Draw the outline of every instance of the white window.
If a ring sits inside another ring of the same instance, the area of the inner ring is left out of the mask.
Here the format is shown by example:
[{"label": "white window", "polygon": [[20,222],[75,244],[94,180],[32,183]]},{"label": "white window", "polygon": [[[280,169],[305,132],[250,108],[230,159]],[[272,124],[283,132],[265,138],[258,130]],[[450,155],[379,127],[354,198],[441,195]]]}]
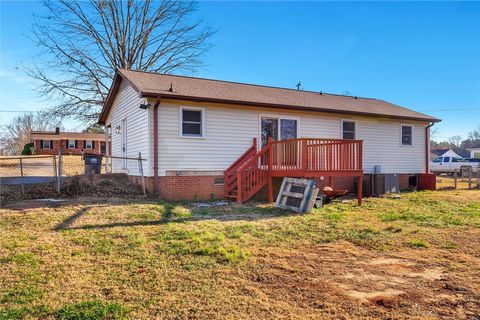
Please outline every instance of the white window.
[{"label": "white window", "polygon": [[347,139],[352,140],[356,139],[356,122],[352,121],[343,120],[342,123],[342,139]]},{"label": "white window", "polygon": [[41,148],[44,149],[52,149],[51,142],[50,140],[41,140]]},{"label": "white window", "polygon": [[401,125],[401,145],[406,146],[412,146],[413,144],[413,126],[411,125]]},{"label": "white window", "polygon": [[68,140],[68,141],[67,145],[68,149],[75,149],[76,145],[76,141],[74,140]]},{"label": "white window", "polygon": [[260,116],[260,136],[263,148],[268,142],[268,138],[272,138],[273,141],[292,139],[296,139],[298,135],[299,120],[296,118],[271,115]]},{"label": "white window", "polygon": [[180,136],[185,137],[197,138],[201,138],[205,137],[205,108],[184,107],[180,107],[180,124]]},{"label": "white window", "polygon": [[93,144],[92,140],[85,140],[85,148],[88,149],[93,149]]}]

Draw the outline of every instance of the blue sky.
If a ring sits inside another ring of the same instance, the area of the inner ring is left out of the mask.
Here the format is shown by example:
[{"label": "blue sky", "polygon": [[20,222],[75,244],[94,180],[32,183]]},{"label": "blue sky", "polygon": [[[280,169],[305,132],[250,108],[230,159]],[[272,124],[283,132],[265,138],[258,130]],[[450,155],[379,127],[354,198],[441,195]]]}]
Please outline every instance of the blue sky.
[{"label": "blue sky", "polygon": [[[464,135],[480,125],[480,2],[200,2],[197,15],[218,31],[214,38],[215,46],[205,58],[206,66],[192,75],[228,80],[293,88],[298,81],[302,81],[304,89],[338,93],[348,92],[353,95],[379,98],[444,119],[438,126],[438,140],[454,135]],[[26,36],[30,27],[33,13],[42,13],[42,5],[38,2],[14,1],[1,1],[0,90],[0,110],[36,110],[49,103],[37,97],[32,88],[34,84],[20,71],[14,68],[21,63],[31,63],[33,57],[38,51]],[[15,113],[0,112],[0,125],[9,120]],[[78,127],[77,123],[69,122],[65,125],[71,129]]]}]

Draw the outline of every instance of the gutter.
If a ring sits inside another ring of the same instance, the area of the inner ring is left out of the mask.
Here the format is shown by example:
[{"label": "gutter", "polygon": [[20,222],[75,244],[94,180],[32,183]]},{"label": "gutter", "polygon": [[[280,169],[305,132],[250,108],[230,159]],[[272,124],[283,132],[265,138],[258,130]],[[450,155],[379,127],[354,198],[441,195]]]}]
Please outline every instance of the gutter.
[{"label": "gutter", "polygon": [[153,108],[153,163],[154,177],[153,181],[154,185],[154,193],[155,195],[159,195],[159,186],[158,163],[158,107],[160,103],[160,99],[157,99],[157,100]]},{"label": "gutter", "polygon": [[430,173],[430,128],[435,124],[434,122],[430,122],[430,124],[426,126],[425,131],[425,173]]}]

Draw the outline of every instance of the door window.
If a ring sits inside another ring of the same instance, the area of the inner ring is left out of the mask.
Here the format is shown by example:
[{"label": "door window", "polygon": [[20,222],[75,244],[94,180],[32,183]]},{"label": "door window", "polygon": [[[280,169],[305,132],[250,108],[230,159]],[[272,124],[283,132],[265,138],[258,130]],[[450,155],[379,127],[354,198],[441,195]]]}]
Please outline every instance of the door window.
[{"label": "door window", "polygon": [[272,138],[273,141],[291,139],[296,139],[298,136],[298,122],[296,119],[286,118],[278,117],[280,118],[270,117],[261,117],[261,135],[262,147],[268,143],[268,138]]},{"label": "door window", "polygon": [[272,118],[262,118],[261,121],[261,133],[262,147],[268,144],[268,138],[272,137],[271,138],[275,141],[278,140],[278,119]]},{"label": "door window", "polygon": [[292,139],[296,139],[297,137],[297,120],[291,119],[281,119],[280,121],[281,125],[280,128],[281,136],[281,140]]}]

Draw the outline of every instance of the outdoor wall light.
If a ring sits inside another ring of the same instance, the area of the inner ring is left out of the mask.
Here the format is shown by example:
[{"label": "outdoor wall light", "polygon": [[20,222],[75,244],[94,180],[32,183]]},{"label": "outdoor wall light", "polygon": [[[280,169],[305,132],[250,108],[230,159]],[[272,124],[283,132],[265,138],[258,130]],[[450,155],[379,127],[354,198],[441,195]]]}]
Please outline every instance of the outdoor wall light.
[{"label": "outdoor wall light", "polygon": [[118,134],[122,133],[121,132],[121,126],[117,126],[115,129],[115,133]]},{"label": "outdoor wall light", "polygon": [[149,108],[150,106],[150,104],[148,103],[143,103],[139,105],[140,109],[144,109],[145,110]]}]

